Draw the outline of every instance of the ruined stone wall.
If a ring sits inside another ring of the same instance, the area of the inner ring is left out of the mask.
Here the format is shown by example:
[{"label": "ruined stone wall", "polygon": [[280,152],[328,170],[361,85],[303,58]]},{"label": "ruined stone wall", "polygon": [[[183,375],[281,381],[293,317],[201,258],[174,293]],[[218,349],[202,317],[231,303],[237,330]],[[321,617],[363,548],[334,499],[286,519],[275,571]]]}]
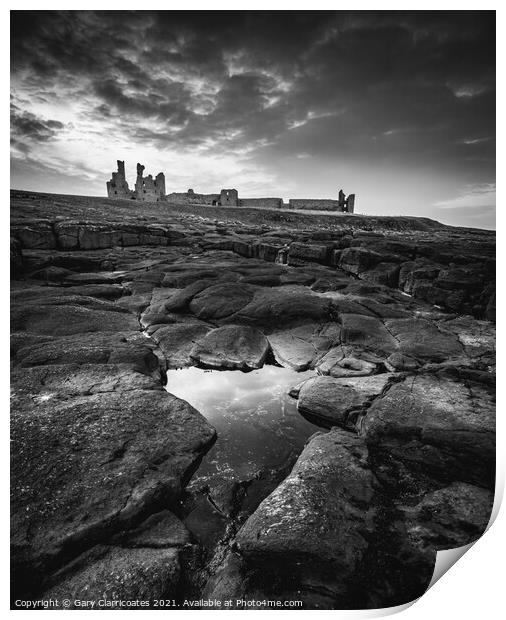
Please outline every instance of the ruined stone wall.
[{"label": "ruined stone wall", "polygon": [[[173,192],[166,195],[165,177],[162,172],[158,173],[154,180],[151,174],[144,178],[143,174],[145,167],[137,163],[137,176],[134,190],[130,190],[126,180],[124,162],[117,160],[118,172],[113,172],[111,180],[107,182],[107,192],[109,198],[126,198],[148,202],[157,202],[163,200],[182,205],[209,205],[276,209],[285,207],[282,198],[275,197],[249,198],[239,199],[237,188],[221,189],[220,193],[206,194],[199,194],[190,189],[186,192]],[[291,209],[300,210],[332,211],[354,213],[355,194],[350,194],[347,199],[344,191],[340,189],[338,195],[338,200],[330,199],[290,199],[287,206]]]},{"label": "ruined stone wall", "polygon": [[166,195],[166,200],[171,203],[178,204],[188,204],[188,196],[186,192],[173,192],[171,193]]},{"label": "ruined stone wall", "polygon": [[343,211],[343,208],[338,200],[326,199],[289,199],[289,209],[305,210],[336,211]]},{"label": "ruined stone wall", "polygon": [[236,189],[222,189],[220,193],[220,204],[223,206],[238,206],[239,203],[238,192]]},{"label": "ruined stone wall", "polygon": [[283,208],[283,202],[282,198],[266,197],[268,198],[251,198],[239,199],[238,204],[242,207],[252,207],[275,208]]},{"label": "ruined stone wall", "polygon": [[115,199],[123,198],[148,202],[157,202],[165,199],[165,177],[161,171],[154,180],[151,174],[143,178],[144,165],[137,163],[137,176],[134,190],[130,190],[125,177],[125,172],[124,161],[117,160],[118,171],[112,173],[112,179],[106,183],[108,197]]},{"label": "ruined stone wall", "polygon": [[146,177],[143,177],[144,166],[138,163],[137,166],[137,177],[135,187],[135,199],[140,201],[149,202],[157,202],[165,199],[165,179],[164,174],[160,172],[154,180],[151,174]]},{"label": "ruined stone wall", "polygon": [[115,199],[125,198],[128,199],[132,197],[133,193],[129,188],[125,175],[125,170],[124,161],[117,160],[117,172],[112,172],[111,180],[106,183],[108,197]]},{"label": "ruined stone wall", "polygon": [[157,193],[160,197],[164,198],[166,193],[165,178],[164,174],[161,172],[156,175],[155,181],[155,185]]},{"label": "ruined stone wall", "polygon": [[202,194],[196,193],[192,190],[188,190],[188,192],[174,192],[166,195],[166,200],[173,203],[186,205],[190,204],[215,205],[220,202],[220,194]]}]

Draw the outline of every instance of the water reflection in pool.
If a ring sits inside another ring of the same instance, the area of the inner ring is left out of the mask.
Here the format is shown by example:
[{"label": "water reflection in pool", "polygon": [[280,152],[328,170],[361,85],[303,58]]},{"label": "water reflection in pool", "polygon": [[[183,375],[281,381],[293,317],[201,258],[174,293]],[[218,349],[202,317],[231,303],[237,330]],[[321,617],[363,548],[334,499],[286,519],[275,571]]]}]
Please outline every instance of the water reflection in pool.
[{"label": "water reflection in pool", "polygon": [[218,438],[193,477],[191,486],[211,485],[223,479],[247,480],[260,470],[276,468],[283,464],[291,454],[300,452],[305,442],[318,428],[298,414],[295,401],[286,394],[290,388],[313,375],[312,371],[298,373],[289,369],[273,366],[265,366],[261,369],[250,372],[205,370],[194,367],[167,371],[167,391],[187,401],[204,415],[217,430]]}]

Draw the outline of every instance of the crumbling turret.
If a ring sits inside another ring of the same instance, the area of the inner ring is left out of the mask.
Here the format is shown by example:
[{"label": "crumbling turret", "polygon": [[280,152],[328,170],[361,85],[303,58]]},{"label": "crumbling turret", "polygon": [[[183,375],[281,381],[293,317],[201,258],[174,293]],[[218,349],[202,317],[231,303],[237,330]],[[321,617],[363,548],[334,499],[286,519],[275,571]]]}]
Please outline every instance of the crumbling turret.
[{"label": "crumbling turret", "polygon": [[220,193],[220,204],[223,206],[238,206],[239,202],[237,189],[222,189]]},{"label": "crumbling turret", "polygon": [[107,192],[109,198],[121,199],[129,199],[150,202],[157,202],[165,199],[165,178],[162,172],[158,173],[153,181],[152,175],[143,178],[144,166],[138,162],[137,167],[137,175],[134,190],[130,190],[125,177],[125,166],[123,161],[117,161],[118,171],[112,173],[112,179],[107,182]]},{"label": "crumbling turret", "polygon": [[125,178],[125,166],[124,161],[117,160],[117,172],[113,172],[111,180],[106,183],[108,198],[130,198],[132,193]]}]

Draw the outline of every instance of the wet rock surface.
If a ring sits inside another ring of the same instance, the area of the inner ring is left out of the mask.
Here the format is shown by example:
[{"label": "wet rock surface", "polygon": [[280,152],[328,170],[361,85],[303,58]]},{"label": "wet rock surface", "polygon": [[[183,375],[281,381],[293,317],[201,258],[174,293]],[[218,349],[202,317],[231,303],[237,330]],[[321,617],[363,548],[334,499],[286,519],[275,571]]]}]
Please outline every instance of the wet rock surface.
[{"label": "wet rock surface", "polygon": [[360,437],[334,429],[330,433],[316,435],[307,445],[290,474],[277,489],[266,498],[240,530],[236,540],[238,550],[248,570],[261,572],[261,588],[266,583],[265,574],[269,574],[271,596],[277,589],[283,591],[295,585],[303,597],[311,600],[311,590],[323,591],[337,607],[349,608],[351,591],[355,588],[360,566],[368,546],[368,538],[372,536],[377,508],[374,499],[376,480],[367,463],[367,449]]},{"label": "wet rock surface", "polygon": [[268,341],[260,331],[251,327],[228,325],[210,331],[200,340],[195,344],[190,353],[190,358],[196,363],[208,367],[228,369],[251,370],[262,367],[269,349]]},{"label": "wet rock surface", "polygon": [[[486,231],[447,227],[427,219],[311,214],[215,207],[180,207],[162,203],[134,206],[127,202],[13,192],[11,237],[12,483],[12,595],[67,598],[182,599],[192,597],[302,599],[305,609],[364,608],[397,605],[419,597],[430,583],[436,550],[472,543],[486,529],[493,499],[495,451],[494,235]],[[283,454],[283,432],[273,428],[283,456],[276,467],[199,486],[189,482],[215,440],[215,430],[193,406],[163,390],[168,370],[194,366],[251,371],[273,365],[312,375],[287,388],[300,414],[313,423],[315,432],[300,454]]]},{"label": "wet rock surface", "polygon": [[298,394],[298,411],[310,419],[316,419],[321,425],[338,426],[355,430],[366,410],[376,398],[383,394],[398,378],[394,375],[383,373],[374,376],[345,379],[338,379],[326,376],[319,376],[303,383]]},{"label": "wet rock surface", "polygon": [[[94,553],[81,558],[81,566],[60,575],[61,580],[58,585],[48,590],[45,595],[49,598],[72,601],[68,609],[80,609],[75,601],[88,601],[96,608],[124,609],[135,608],[135,605],[127,603],[125,607],[115,607],[113,601],[142,601],[159,600],[169,596],[175,596],[180,575],[180,569],[177,549],[170,548],[166,549],[140,548],[127,549],[119,547],[93,549]],[[110,605],[103,605],[106,601]]]}]

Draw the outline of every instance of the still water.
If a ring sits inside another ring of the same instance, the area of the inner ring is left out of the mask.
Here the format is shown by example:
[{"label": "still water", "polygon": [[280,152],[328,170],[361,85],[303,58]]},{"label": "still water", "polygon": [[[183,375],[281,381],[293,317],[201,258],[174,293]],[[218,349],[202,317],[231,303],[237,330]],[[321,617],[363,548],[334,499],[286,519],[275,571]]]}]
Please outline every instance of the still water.
[{"label": "still water", "polygon": [[308,437],[319,429],[298,414],[295,400],[286,394],[289,389],[314,375],[313,371],[298,373],[290,369],[267,365],[253,372],[206,370],[194,367],[167,371],[167,391],[185,400],[201,412],[217,430],[218,438],[215,444],[207,454],[192,479],[191,486],[213,485],[222,480],[248,480],[260,471],[279,467],[291,456],[301,451]]}]

